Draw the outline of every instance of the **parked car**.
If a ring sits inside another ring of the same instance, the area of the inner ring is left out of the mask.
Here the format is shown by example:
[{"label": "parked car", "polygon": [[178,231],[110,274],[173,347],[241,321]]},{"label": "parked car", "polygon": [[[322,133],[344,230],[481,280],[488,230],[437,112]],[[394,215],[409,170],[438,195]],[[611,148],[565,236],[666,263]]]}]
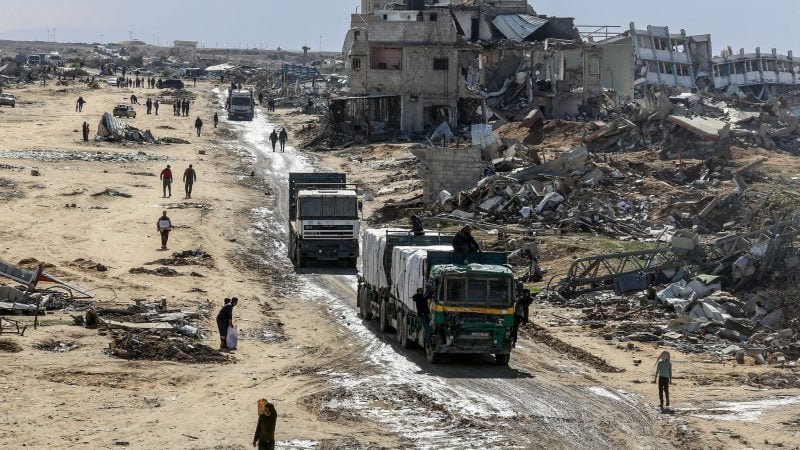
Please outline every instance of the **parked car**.
[{"label": "parked car", "polygon": [[118,86],[118,78],[116,77],[111,77],[106,80],[108,85],[111,86]]},{"label": "parked car", "polygon": [[136,118],[136,112],[132,105],[120,104],[115,106],[113,110],[113,116],[118,117]]},{"label": "parked car", "polygon": [[167,79],[162,81],[157,87],[161,89],[169,89],[167,88],[176,89],[184,89],[184,81],[177,79]]},{"label": "parked car", "polygon": [[13,108],[15,107],[16,99],[16,97],[12,94],[6,93],[2,93],[4,94],[0,94],[0,106],[5,105],[10,106]]}]

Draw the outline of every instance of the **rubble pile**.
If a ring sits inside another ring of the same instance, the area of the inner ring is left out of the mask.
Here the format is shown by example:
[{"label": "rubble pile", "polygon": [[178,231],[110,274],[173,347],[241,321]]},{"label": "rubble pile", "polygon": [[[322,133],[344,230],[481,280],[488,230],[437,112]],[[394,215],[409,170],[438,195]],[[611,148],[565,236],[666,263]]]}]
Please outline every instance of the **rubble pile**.
[{"label": "rubble pile", "polygon": [[129,142],[155,144],[158,142],[149,129],[143,132],[108,113],[104,113],[102,118],[98,126],[98,130],[94,141]]},{"label": "rubble pile", "polygon": [[180,336],[165,336],[160,333],[147,331],[135,331],[128,330],[113,333],[113,339],[106,352],[112,356],[123,359],[136,360],[176,361],[187,363],[213,363],[222,364],[231,362],[232,358],[192,339]]}]

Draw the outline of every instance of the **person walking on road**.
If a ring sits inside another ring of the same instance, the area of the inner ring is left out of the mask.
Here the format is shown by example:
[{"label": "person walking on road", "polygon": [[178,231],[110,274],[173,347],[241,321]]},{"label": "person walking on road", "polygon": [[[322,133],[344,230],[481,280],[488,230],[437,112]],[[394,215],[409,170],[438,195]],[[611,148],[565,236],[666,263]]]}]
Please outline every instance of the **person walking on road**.
[{"label": "person walking on road", "polygon": [[512,330],[512,348],[516,344],[519,328],[521,324],[527,325],[529,320],[529,308],[533,300],[530,294],[530,289],[524,289],[522,296],[518,299],[515,311],[514,322]]},{"label": "person walking on road", "polygon": [[169,236],[172,226],[171,221],[167,215],[167,211],[163,211],[162,216],[158,218],[157,225],[157,230],[160,234],[161,238],[161,250],[167,250],[167,245]]},{"label": "person walking on road", "polygon": [[87,122],[84,121],[82,127],[82,132],[83,140],[84,142],[88,142],[89,132],[90,132],[90,128]]},{"label": "person walking on road", "polygon": [[238,304],[238,298],[234,297],[229,300],[226,298],[223,306],[216,317],[216,321],[220,335],[221,340],[220,345],[220,349],[228,349],[227,340],[227,336],[228,328],[232,326],[233,308]]},{"label": "person walking on road", "polygon": [[278,135],[276,130],[274,129],[271,134],[270,133],[269,139],[272,145],[273,152],[277,151],[276,150],[276,144],[278,140]]},{"label": "person walking on road", "polygon": [[258,400],[259,416],[253,442],[253,446],[258,448],[258,450],[274,450],[275,446],[275,439],[274,434],[277,421],[277,413],[274,405],[265,399]]},{"label": "person walking on road", "polygon": [[216,129],[219,121],[219,118],[218,113],[215,112],[213,118],[214,129],[215,127]]},{"label": "person walking on road", "polygon": [[[165,169],[163,169],[160,175],[160,179],[162,180],[163,186],[163,198],[171,197],[171,186],[173,178],[172,172],[170,166],[171,165],[167,165]],[[169,192],[169,195],[166,193]]]},{"label": "person walking on road", "polygon": [[145,104],[146,106],[146,114],[151,114],[153,103],[151,99],[151,98],[148,97]]},{"label": "person walking on road", "polygon": [[183,104],[184,116],[188,118],[190,106],[190,102],[188,98],[185,98]]},{"label": "person walking on road", "polygon": [[197,178],[196,173],[191,164],[190,163],[188,167],[185,171],[183,175],[183,180],[185,187],[186,198],[191,198],[192,190],[193,185]]},{"label": "person walking on road", "polygon": [[76,112],[82,112],[82,108],[85,103],[86,103],[82,96],[79,96],[76,103]]},{"label": "person walking on road", "polygon": [[667,351],[662,351],[656,364],[655,378],[653,383],[658,383],[658,392],[661,412],[665,411],[665,405],[664,401],[666,396],[666,410],[669,410],[670,403],[669,390],[669,385],[672,384],[672,368],[670,358],[670,353]]},{"label": "person walking on road", "polygon": [[173,115],[177,116],[179,115],[178,113],[181,103],[181,101],[177,99],[176,98],[173,102]]},{"label": "person walking on road", "polygon": [[422,325],[424,330],[424,341],[426,347],[432,345],[430,322],[430,310],[428,302],[432,295],[430,294],[424,294],[423,288],[418,288],[416,292],[412,297],[416,307],[418,319]]},{"label": "person walking on road", "polygon": [[156,99],[153,103],[153,104],[155,115],[158,115],[158,111],[159,107],[160,104],[158,99]]},{"label": "person walking on road", "polygon": [[281,148],[281,152],[285,152],[285,145],[288,138],[288,135],[285,128],[282,128],[282,129],[279,135],[280,146]]},{"label": "person walking on road", "polygon": [[203,122],[200,117],[197,117],[195,123],[195,127],[197,132],[197,136],[199,137],[201,132],[201,129],[203,125]]}]

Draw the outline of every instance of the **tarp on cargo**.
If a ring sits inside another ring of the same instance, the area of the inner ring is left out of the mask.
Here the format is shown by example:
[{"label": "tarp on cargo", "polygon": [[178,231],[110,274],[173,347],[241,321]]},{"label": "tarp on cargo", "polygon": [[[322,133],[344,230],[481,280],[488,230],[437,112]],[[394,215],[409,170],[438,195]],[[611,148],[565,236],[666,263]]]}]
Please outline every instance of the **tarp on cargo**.
[{"label": "tarp on cargo", "polygon": [[389,288],[384,265],[384,259],[383,257],[387,240],[387,232],[392,231],[404,231],[396,228],[382,228],[380,229],[365,229],[362,236],[362,275],[365,281],[373,287],[382,288]]},{"label": "tarp on cargo", "polygon": [[435,246],[416,247],[402,246],[394,247],[392,255],[392,266],[391,275],[393,282],[391,294],[405,305],[412,311],[416,311],[412,298],[418,288],[424,288],[426,268],[427,256],[428,251],[452,251],[452,246],[439,245]]}]

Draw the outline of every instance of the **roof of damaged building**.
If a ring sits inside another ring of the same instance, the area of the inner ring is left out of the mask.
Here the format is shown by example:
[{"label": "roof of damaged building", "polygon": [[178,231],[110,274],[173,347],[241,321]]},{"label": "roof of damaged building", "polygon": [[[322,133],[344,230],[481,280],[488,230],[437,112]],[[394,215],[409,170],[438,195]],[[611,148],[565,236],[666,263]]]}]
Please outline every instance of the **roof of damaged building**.
[{"label": "roof of damaged building", "polygon": [[549,20],[529,15],[517,14],[515,15],[502,15],[495,18],[492,23],[507,39],[518,41],[524,41],[538,30],[548,23]]}]

